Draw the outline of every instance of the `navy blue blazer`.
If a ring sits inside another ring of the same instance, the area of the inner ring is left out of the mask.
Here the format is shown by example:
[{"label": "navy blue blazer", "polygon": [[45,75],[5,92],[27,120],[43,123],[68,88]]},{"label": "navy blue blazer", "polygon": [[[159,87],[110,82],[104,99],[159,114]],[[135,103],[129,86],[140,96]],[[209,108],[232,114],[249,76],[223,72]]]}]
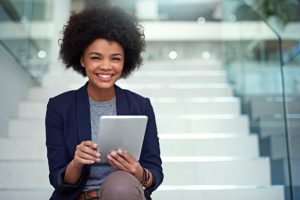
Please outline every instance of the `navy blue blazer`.
[{"label": "navy blue blazer", "polygon": [[[49,179],[51,184],[55,189],[50,199],[53,200],[72,200],[76,199],[86,182],[89,174],[90,166],[84,165],[81,176],[77,184],[66,184],[64,181],[64,173],[68,164],[73,158],[77,145],[86,140],[91,140],[90,109],[86,83],[84,86],[77,90],[66,92],[50,99],[47,106],[46,119],[46,141],[49,170]],[[145,190],[145,195],[147,199],[151,199],[150,195],[161,183],[163,179],[163,174],[161,164],[160,151],[154,112],[149,99],[136,94],[130,91],[122,89],[115,85],[116,93],[116,101],[117,115],[148,115],[148,120],[140,158],[139,161],[142,166],[148,169],[152,172],[154,178],[152,187]]]}]

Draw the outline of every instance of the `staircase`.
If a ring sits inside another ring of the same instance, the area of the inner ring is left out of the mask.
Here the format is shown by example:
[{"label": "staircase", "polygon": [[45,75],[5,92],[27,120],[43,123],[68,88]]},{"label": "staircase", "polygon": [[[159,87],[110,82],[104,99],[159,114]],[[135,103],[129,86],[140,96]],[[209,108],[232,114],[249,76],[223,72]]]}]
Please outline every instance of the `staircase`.
[{"label": "staircase", "polygon": [[[157,63],[148,63],[126,80],[120,80],[118,85],[146,96],[150,97],[156,114],[165,178],[163,183],[153,195],[153,200],[215,200],[220,199],[241,200],[284,200],[284,191],[283,186],[271,186],[270,158],[259,156],[258,136],[249,133],[249,124],[247,116],[241,115],[239,99],[233,96],[232,87],[227,83],[226,74],[220,63],[161,62]],[[87,80],[69,71],[57,70],[51,72],[45,76],[42,87],[33,88],[29,91],[28,96],[19,106],[19,116],[10,120],[8,138],[0,138],[0,199],[10,200],[23,199],[48,199],[52,192],[48,179],[48,169],[46,157],[44,120],[47,100],[52,96],[67,90],[79,88]]]}]

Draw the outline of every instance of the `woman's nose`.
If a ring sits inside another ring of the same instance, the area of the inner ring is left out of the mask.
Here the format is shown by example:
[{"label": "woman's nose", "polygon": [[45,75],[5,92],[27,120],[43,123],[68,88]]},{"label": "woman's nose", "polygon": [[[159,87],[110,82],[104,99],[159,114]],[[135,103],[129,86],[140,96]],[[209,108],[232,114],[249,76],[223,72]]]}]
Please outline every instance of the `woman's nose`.
[{"label": "woman's nose", "polygon": [[112,68],[111,65],[110,61],[108,60],[103,60],[103,61],[100,65],[100,69],[105,70],[110,70]]}]

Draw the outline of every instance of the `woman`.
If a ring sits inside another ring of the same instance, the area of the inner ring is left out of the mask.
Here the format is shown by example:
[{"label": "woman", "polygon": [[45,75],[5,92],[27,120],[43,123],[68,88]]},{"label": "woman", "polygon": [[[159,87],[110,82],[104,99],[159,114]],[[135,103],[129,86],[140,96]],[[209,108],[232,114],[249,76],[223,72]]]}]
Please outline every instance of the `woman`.
[{"label": "woman", "polygon": [[[64,29],[61,44],[60,55],[67,68],[71,68],[84,76],[87,76],[89,80],[84,86],[77,90],[64,93],[50,99],[47,106],[46,121],[46,140],[50,183],[55,189],[50,199],[56,200],[61,199],[65,200],[72,199],[115,199],[122,200],[149,199],[152,192],[160,185],[163,180],[159,144],[154,113],[149,99],[129,91],[122,89],[115,85],[117,79],[126,77],[142,63],[141,53],[144,49],[145,44],[143,32],[136,19],[118,8],[114,7],[89,8],[77,14],[72,14]],[[126,150],[113,151],[108,155],[100,155],[102,148],[97,146],[98,120],[102,115],[148,115],[148,120],[141,155],[139,160],[134,159]],[[106,166],[98,164],[103,156],[105,156],[110,164]]]}]

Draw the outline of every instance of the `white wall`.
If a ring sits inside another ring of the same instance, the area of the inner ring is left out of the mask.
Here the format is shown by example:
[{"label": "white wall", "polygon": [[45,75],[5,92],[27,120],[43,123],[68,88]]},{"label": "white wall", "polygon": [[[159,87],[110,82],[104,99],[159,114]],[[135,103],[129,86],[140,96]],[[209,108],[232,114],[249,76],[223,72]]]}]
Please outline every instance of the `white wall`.
[{"label": "white wall", "polygon": [[4,136],[7,135],[8,120],[16,116],[18,109],[18,104],[20,100],[24,99],[28,90],[34,83],[28,74],[17,64],[12,56],[0,45],[0,81],[1,79],[0,89],[0,136]]},{"label": "white wall", "polygon": [[51,57],[49,67],[50,71],[59,69],[61,66],[61,64],[59,60],[59,46],[58,41],[61,36],[63,29],[64,26],[67,22],[71,13],[71,1],[69,0],[62,0],[64,1],[58,0],[53,0],[53,19],[52,23],[51,42]]}]

